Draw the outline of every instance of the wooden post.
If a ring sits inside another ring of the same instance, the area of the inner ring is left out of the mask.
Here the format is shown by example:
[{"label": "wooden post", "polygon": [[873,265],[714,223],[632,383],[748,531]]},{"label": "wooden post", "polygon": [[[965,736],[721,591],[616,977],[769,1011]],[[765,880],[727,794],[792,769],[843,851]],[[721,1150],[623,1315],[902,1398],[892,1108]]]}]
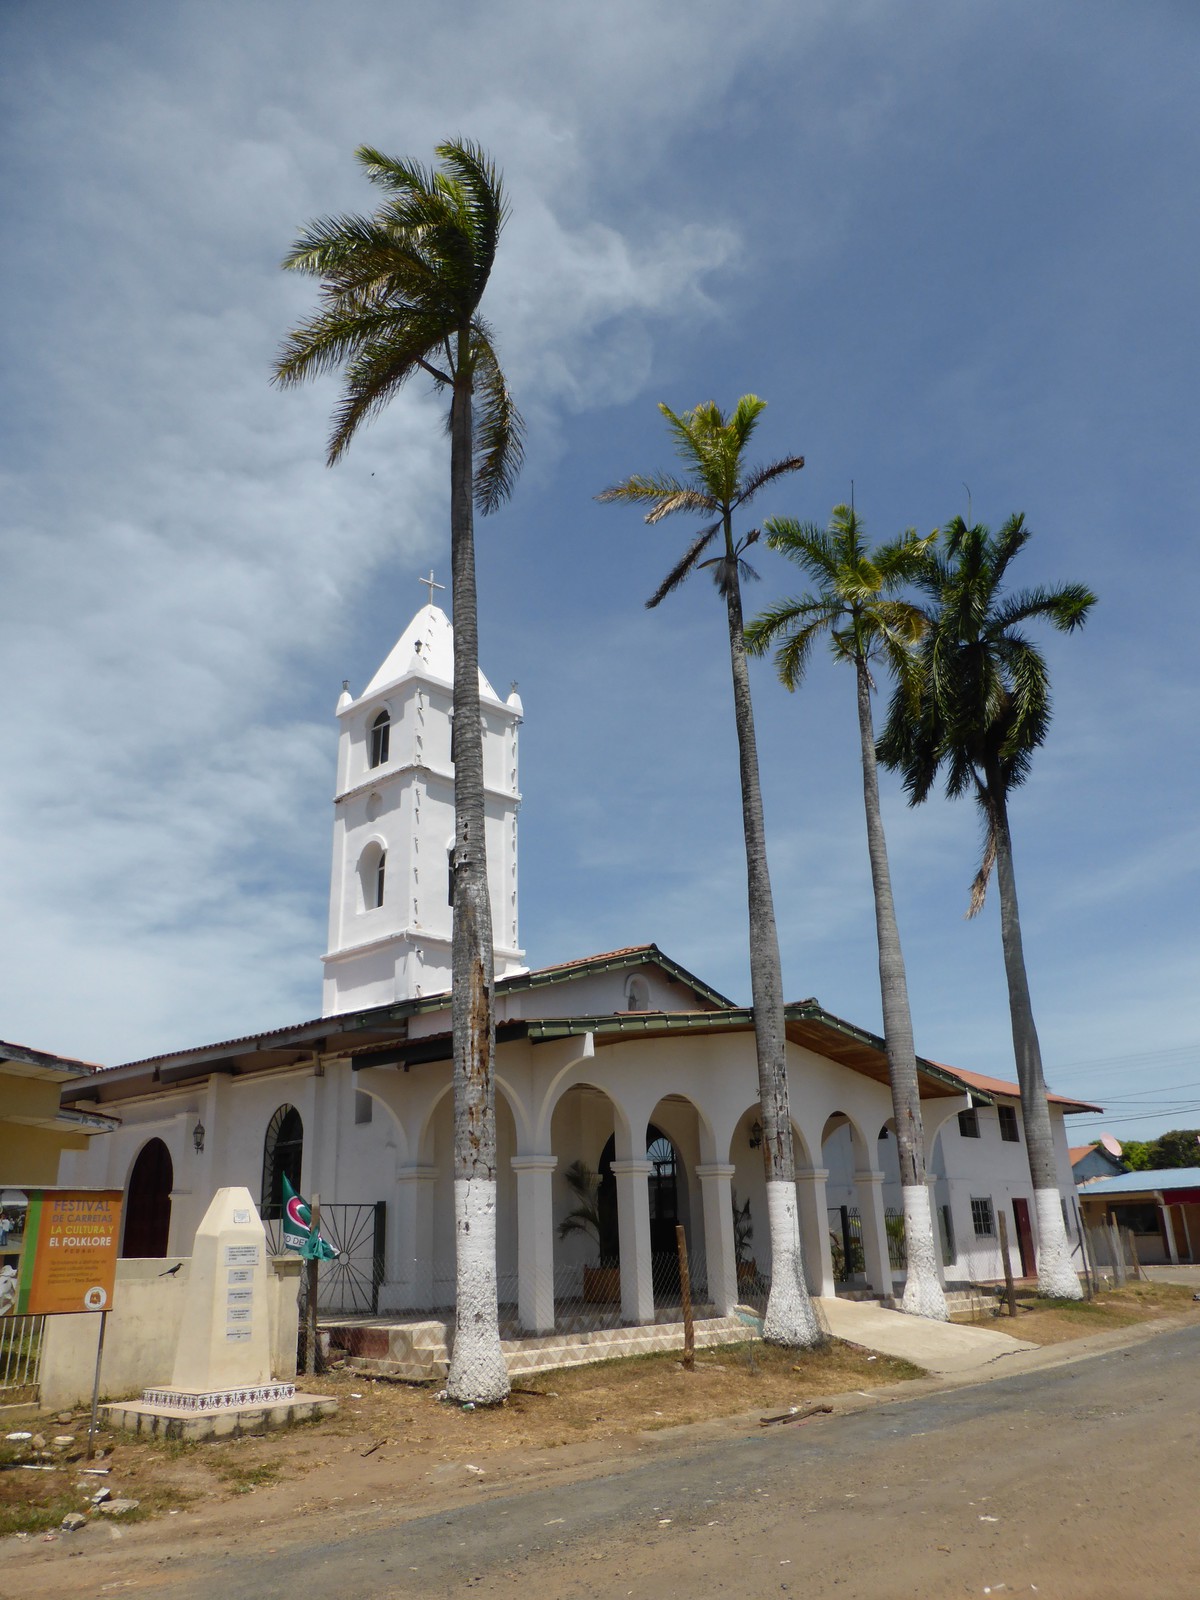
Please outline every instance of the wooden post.
[{"label": "wooden post", "polygon": [[1144,1275],[1141,1269],[1137,1251],[1135,1235],[1131,1227],[1126,1230],[1134,1278],[1141,1281]]},{"label": "wooden post", "polygon": [[104,1347],[108,1310],[101,1310],[91,1408],[86,1459],[92,1461],[95,1455],[95,1440],[102,1359]]},{"label": "wooden post", "polygon": [[997,1207],[1001,1253],[1005,1283],[1008,1314],[1015,1318],[1017,1311],[1015,1287],[1009,1252],[1007,1217],[1002,1207]]},{"label": "wooden post", "polygon": [[1076,1226],[1087,1296],[1090,1302],[1094,1294],[1092,1273],[1088,1257],[1088,1243],[1079,1207],[1078,1200],[1073,1201]]},{"label": "wooden post", "polygon": [[1125,1287],[1127,1276],[1123,1242],[1121,1238],[1119,1227],[1115,1219],[1109,1222],[1109,1237],[1114,1267],[1114,1287]]},{"label": "wooden post", "polygon": [[683,1366],[686,1370],[693,1370],[695,1362],[694,1325],[693,1318],[689,1267],[685,1231],[682,1225],[676,1224],[676,1238],[680,1279],[681,1303],[684,1326],[684,1341]]},{"label": "wooden post", "polygon": [[[305,1345],[305,1376],[314,1376],[318,1373],[317,1354],[317,1310],[319,1261],[314,1257],[306,1262],[307,1276],[306,1338]],[[311,1205],[310,1236],[319,1236],[320,1224],[320,1194],[314,1193]]]}]

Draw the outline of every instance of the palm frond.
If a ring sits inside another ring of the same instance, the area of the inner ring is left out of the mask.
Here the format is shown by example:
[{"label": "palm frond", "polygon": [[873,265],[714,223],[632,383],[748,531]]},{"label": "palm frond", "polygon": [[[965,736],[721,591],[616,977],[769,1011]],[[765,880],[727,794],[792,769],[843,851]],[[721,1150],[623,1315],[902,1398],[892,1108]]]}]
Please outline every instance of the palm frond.
[{"label": "palm frond", "polygon": [[432,191],[436,178],[435,169],[423,167],[417,162],[388,157],[373,147],[363,144],[354,153],[369,181],[379,186],[397,192],[412,190]]},{"label": "palm frond", "polygon": [[645,519],[648,524],[656,523],[666,516],[682,511],[698,514],[710,513],[718,508],[710,496],[670,475],[634,475],[620,484],[614,485],[598,493],[595,497],[599,502],[620,502],[652,506]]},{"label": "palm frond", "polygon": [[737,506],[748,503],[762,487],[780,477],[804,469],[805,458],[801,456],[791,456],[755,467],[742,475],[739,490],[733,505]]},{"label": "palm frond", "polygon": [[652,596],[645,604],[647,609],[653,609],[670,593],[682,583],[696,565],[699,557],[722,527],[722,523],[717,521],[697,536],[683,556],[669,572]]},{"label": "palm frond", "polygon": [[439,344],[437,324],[415,319],[393,337],[370,341],[355,351],[344,367],[342,396],[335,408],[327,453],[328,464],[333,465],[344,455],[358,427],[382,408],[421,367],[422,359]]},{"label": "palm frond", "polygon": [[443,164],[458,182],[465,212],[471,221],[479,265],[490,272],[498,238],[508,216],[508,207],[499,171],[480,145],[472,141],[460,139],[443,143],[437,147],[437,153]]},{"label": "palm frond", "polygon": [[971,885],[970,897],[966,918],[971,919],[978,915],[984,907],[987,890],[995,863],[997,851],[997,821],[994,805],[985,786],[980,783],[977,787],[977,799],[984,822],[984,838],[980,864]]},{"label": "palm frond", "polygon": [[524,460],[524,422],[513,400],[497,358],[491,331],[481,319],[476,318],[472,325],[472,346],[474,362],[476,461],[474,479],[474,498],[481,512],[488,515],[509,498]]},{"label": "palm frond", "polygon": [[403,336],[411,323],[408,314],[389,309],[348,315],[321,313],[291,331],[281,346],[271,380],[285,387],[340,367],[362,347],[380,343],[395,335]]}]

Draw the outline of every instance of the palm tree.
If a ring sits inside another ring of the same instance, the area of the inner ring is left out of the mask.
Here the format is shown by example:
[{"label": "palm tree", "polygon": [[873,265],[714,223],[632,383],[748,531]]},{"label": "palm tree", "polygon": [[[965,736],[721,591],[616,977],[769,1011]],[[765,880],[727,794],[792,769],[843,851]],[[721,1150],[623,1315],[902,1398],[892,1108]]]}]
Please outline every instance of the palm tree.
[{"label": "palm tree", "polygon": [[[780,957],[768,868],[756,745],[743,626],[740,576],[750,571],[742,555],[759,536],[757,528],[735,538],[732,516],[769,482],[804,466],[803,456],[787,457],[763,466],[747,469],[742,458],[765,402],[747,394],[727,418],[712,401],[680,415],[660,404],[686,471],[683,479],[671,475],[635,476],[602,492],[597,499],[649,506],[644,519],[650,525],[678,512],[710,519],[646,604],[653,609],[695,569],[709,568],[726,605],[739,757],[748,888],[751,979],[772,1259],[771,1284],[762,1337],[784,1345],[802,1347],[818,1344],[823,1336],[805,1282],[799,1234],[794,1161],[786,1068],[786,1040]],[[717,555],[700,560],[715,539],[719,541]]]},{"label": "palm tree", "polygon": [[452,1012],[455,1104],[456,1332],[447,1389],[453,1398],[491,1404],[504,1398],[510,1389],[499,1338],[495,1255],[496,1161],[492,928],[484,840],[483,756],[479,701],[473,506],[488,514],[509,496],[522,459],[522,426],[497,359],[491,330],[478,312],[507,210],[498,173],[479,146],[461,141],[438,145],[439,169],[392,159],[365,145],[356,154],[365,174],[387,197],[373,214],[322,219],[307,226],[282,264],[321,279],[319,310],[288,335],[274,369],[275,381],[286,386],[338,369],[345,380],[327,450],[330,466],[342,457],[360,424],[374,415],[415,375],[424,374],[449,396],[454,683],[455,844],[453,854]]},{"label": "palm tree", "polygon": [[1041,653],[1022,631],[1024,624],[1041,620],[1066,633],[1083,625],[1096,597],[1080,584],[1002,593],[1007,569],[1032,536],[1019,513],[995,534],[957,518],[945,529],[945,552],[934,557],[920,585],[934,601],[930,626],[920,646],[921,686],[917,703],[898,691],[877,751],[886,765],[901,772],[912,803],[924,801],[944,764],[948,797],[973,792],[984,819],[984,849],[973,885],[969,916],[981,910],[993,863],[999,880],[1001,934],[1023,1122],[1038,1225],[1038,1293],[1072,1299],[1082,1297],[1063,1222],[1045,1083],[1024,958],[1009,825],[1009,795],[1028,776],[1033,752],[1045,741],[1050,716],[1048,669]]},{"label": "palm tree", "polygon": [[948,1321],[945,1296],[939,1276],[926,1172],[923,1125],[905,969],[895,909],[879,795],[872,709],[872,662],[882,660],[900,684],[912,683],[913,647],[926,626],[922,611],[895,593],[920,575],[934,536],[919,538],[914,531],[872,552],[864,542],[862,525],[851,506],[838,505],[827,530],[788,519],[770,519],[765,525],[769,546],[786,554],[818,585],[817,593],[780,601],[754,620],[747,632],[747,649],[759,655],[775,644],[779,677],[790,691],[802,681],[815,641],[828,634],[835,658],[855,667],[867,834],[875,905],[882,1011],[897,1142],[908,1268],[901,1309],[911,1314]]}]

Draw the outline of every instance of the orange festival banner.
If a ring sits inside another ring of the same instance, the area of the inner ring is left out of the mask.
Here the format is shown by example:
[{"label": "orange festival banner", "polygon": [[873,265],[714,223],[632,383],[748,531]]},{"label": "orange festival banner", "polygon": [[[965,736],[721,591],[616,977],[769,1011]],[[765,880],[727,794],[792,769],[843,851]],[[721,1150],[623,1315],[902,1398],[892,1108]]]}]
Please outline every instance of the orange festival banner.
[{"label": "orange festival banner", "polygon": [[56,1314],[102,1312],[111,1309],[119,1241],[122,1195],[120,1190],[72,1189],[27,1189],[28,1209],[18,1280],[15,1314]]}]

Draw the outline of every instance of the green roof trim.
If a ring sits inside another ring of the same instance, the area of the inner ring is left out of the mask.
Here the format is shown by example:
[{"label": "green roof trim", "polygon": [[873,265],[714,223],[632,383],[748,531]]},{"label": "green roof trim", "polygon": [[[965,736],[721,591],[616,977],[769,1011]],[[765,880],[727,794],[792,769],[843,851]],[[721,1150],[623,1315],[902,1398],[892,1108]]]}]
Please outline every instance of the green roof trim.
[{"label": "green roof trim", "polygon": [[[681,983],[719,1010],[736,1009],[732,1001],[666,955],[654,943],[623,949],[510,976],[497,980],[495,988],[497,998],[597,974],[647,965],[657,966],[669,979]],[[370,1030],[380,1024],[447,1009],[450,1004],[450,991],[440,991],[434,995],[347,1014],[337,1019],[348,1029]]]},{"label": "green roof trim", "polygon": [[[813,1021],[827,1027],[853,1041],[873,1049],[886,1057],[886,1043],[884,1039],[827,1011],[814,999],[786,1005],[785,1016],[788,1021]],[[918,1055],[915,1059],[918,1070],[935,1080],[964,1094],[970,1094],[974,1100],[987,1105],[995,1104],[994,1097],[985,1091],[966,1084],[951,1070]]]}]

